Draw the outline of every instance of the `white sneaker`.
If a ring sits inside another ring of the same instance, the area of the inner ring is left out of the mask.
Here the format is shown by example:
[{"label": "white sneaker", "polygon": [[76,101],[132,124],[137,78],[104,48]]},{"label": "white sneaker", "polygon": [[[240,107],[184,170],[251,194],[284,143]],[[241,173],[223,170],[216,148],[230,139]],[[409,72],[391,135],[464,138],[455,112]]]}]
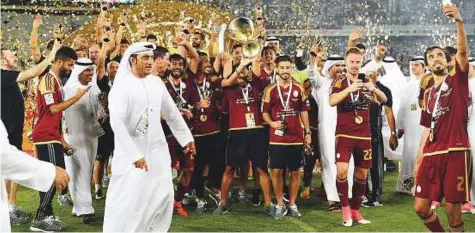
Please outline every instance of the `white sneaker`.
[{"label": "white sneaker", "polygon": [[217,207],[221,201],[221,191],[220,191],[217,193],[216,194],[211,192],[210,194],[209,192],[209,196],[215,203]]},{"label": "white sneaker", "polygon": [[203,200],[197,200],[197,206],[196,211],[197,213],[201,213],[205,212],[206,208],[206,206],[207,202]]},{"label": "white sneaker", "polygon": [[293,204],[295,205],[289,206],[290,214],[291,216],[296,217],[301,217],[302,215],[299,211],[297,205]]},{"label": "white sneaker", "polygon": [[63,195],[58,195],[58,201],[61,207],[62,206],[72,206],[73,204],[72,200],[71,200],[67,194]]},{"label": "white sneaker", "polygon": [[348,221],[344,221],[342,222],[343,226],[347,227],[351,227],[353,224],[353,220],[346,220]]},{"label": "white sneaker", "polygon": [[191,190],[190,192],[186,193],[185,193],[184,197],[181,202],[182,202],[183,205],[189,205],[192,201],[197,202],[197,198],[195,194],[195,190]]}]

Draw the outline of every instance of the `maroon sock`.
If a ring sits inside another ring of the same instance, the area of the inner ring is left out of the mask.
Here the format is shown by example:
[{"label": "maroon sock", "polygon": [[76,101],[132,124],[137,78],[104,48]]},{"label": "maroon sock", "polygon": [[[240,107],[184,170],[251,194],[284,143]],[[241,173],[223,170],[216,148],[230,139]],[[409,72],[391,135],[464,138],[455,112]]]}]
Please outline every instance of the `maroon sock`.
[{"label": "maroon sock", "polygon": [[428,218],[427,219],[423,219],[424,225],[432,232],[445,232],[444,228],[443,228],[437,215],[434,211],[431,211]]},{"label": "maroon sock", "polygon": [[346,177],[344,180],[340,180],[337,176],[336,183],[337,191],[339,196],[342,207],[346,207],[349,206],[348,193],[348,189],[349,189],[348,185],[348,181]]},{"label": "maroon sock", "polygon": [[352,190],[352,198],[350,202],[350,206],[352,210],[359,210],[360,208],[363,196],[365,194],[366,188],[366,180],[359,180],[359,179],[355,177],[354,180]]},{"label": "maroon sock", "polygon": [[454,226],[450,226],[450,232],[464,232],[465,228],[464,230],[464,223],[463,221],[458,225]]}]

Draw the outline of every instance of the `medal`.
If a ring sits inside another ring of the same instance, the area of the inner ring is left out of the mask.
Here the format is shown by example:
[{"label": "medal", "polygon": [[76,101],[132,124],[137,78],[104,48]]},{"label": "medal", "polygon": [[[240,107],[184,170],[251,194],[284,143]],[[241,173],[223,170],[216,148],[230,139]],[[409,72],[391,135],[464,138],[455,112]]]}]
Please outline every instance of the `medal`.
[{"label": "medal", "polygon": [[207,120],[207,116],[205,115],[201,115],[200,118],[201,121],[204,122]]},{"label": "medal", "polygon": [[363,117],[356,115],[358,116],[355,116],[354,120],[357,125],[358,123],[358,125],[363,123]]}]

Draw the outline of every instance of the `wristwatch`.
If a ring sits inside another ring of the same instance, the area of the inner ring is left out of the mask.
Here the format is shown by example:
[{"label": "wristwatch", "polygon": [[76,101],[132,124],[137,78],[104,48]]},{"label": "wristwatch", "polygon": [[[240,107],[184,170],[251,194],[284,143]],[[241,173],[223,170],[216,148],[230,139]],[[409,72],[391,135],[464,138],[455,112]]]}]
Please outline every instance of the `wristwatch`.
[{"label": "wristwatch", "polygon": [[395,131],[391,131],[391,135],[394,135],[395,137],[396,133]]}]

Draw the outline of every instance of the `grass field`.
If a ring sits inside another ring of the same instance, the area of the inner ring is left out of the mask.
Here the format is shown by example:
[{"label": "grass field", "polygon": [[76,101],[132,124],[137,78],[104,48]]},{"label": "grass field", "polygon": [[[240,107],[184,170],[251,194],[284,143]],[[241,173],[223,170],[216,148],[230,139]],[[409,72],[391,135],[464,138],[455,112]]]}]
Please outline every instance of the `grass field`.
[{"label": "grass field", "polygon": [[[179,232],[193,231],[220,232],[228,231],[263,232],[277,231],[308,232],[326,231],[339,232],[365,232],[369,231],[398,232],[428,232],[421,222],[417,217],[412,209],[413,198],[408,196],[401,196],[395,193],[395,184],[398,175],[394,173],[386,173],[383,199],[384,207],[362,208],[363,215],[373,222],[369,225],[357,225],[350,228],[343,227],[340,223],[340,214],[328,212],[325,198],[312,195],[312,199],[296,201],[303,216],[299,218],[286,217],[280,220],[276,220],[263,214],[262,207],[253,207],[249,205],[232,204],[230,212],[223,216],[214,216],[210,214],[214,208],[214,202],[208,201],[208,210],[203,215],[193,212],[194,208],[189,208],[191,216],[186,217],[174,216],[170,231]],[[90,225],[82,224],[82,218],[71,216],[71,207],[60,207],[55,197],[53,209],[56,215],[70,227],[66,231],[97,232],[102,230],[102,220]],[[19,204],[25,211],[35,212],[39,198],[37,192],[23,188],[19,192]],[[463,218],[466,226],[466,231],[475,231],[475,215],[464,214]],[[97,217],[102,218],[104,211],[104,199],[93,202]],[[447,228],[447,223],[443,208],[439,208],[438,212],[442,222]],[[13,226],[12,231],[28,231],[29,225]],[[317,175],[313,182],[313,186],[320,186],[320,179]]]}]

